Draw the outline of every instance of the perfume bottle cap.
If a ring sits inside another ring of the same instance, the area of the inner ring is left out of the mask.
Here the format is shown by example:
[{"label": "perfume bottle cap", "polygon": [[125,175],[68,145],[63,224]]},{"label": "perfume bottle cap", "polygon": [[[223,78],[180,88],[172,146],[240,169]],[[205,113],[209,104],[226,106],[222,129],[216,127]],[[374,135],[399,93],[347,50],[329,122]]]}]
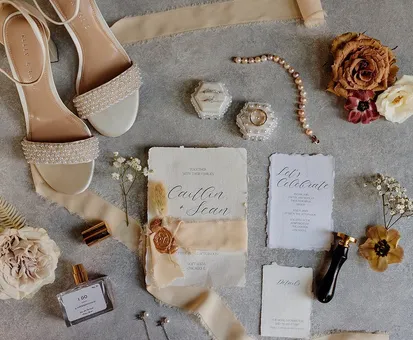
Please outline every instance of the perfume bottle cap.
[{"label": "perfume bottle cap", "polygon": [[105,223],[106,222],[101,222],[85,230],[81,233],[82,235],[83,241],[87,244],[85,245],[91,246],[111,236]]},{"label": "perfume bottle cap", "polygon": [[83,265],[81,264],[77,264],[72,266],[74,280],[76,285],[78,285],[80,284],[88,281],[88,275]]},{"label": "perfume bottle cap", "polygon": [[340,244],[347,248],[349,247],[350,243],[357,243],[357,239],[354,238],[350,236],[343,233],[338,232],[336,235],[339,240],[339,244]]}]

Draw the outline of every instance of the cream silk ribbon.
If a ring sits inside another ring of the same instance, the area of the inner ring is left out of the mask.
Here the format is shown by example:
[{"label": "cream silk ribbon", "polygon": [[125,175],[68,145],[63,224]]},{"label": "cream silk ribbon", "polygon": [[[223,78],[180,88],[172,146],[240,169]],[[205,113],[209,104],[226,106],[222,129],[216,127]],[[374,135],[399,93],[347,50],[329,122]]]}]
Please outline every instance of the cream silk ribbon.
[{"label": "cream silk ribbon", "polygon": [[[235,221],[231,220],[225,221],[217,221],[187,222],[168,217],[165,219],[165,227],[175,239],[178,246],[188,252],[198,251],[239,251],[246,252],[248,244],[247,222],[244,220]],[[158,288],[165,288],[176,279],[184,276],[180,266],[175,258],[175,254],[160,253],[157,249],[154,240],[156,233],[152,233],[148,236],[147,249],[147,273],[151,282]]]},{"label": "cream silk ribbon", "polygon": [[[244,328],[231,311],[217,294],[210,289],[199,287],[170,287],[161,289],[149,285],[147,288],[148,292],[161,302],[170,306],[183,309],[189,313],[196,315],[213,339],[220,340],[249,340]],[[125,218],[125,213],[89,190],[77,195],[67,195],[59,193],[52,189],[44,180],[34,166],[31,166],[32,175],[37,193],[43,197],[66,208],[70,212],[79,216],[88,221],[105,221],[112,236],[117,240],[125,245],[134,252],[138,251],[142,234],[142,229],[139,223],[129,216],[130,224],[126,227]],[[199,247],[198,239],[192,233],[196,230],[184,227],[177,237],[182,242],[189,248],[195,249]],[[246,238],[238,238],[239,249],[246,247]],[[228,249],[227,239],[223,238],[219,243],[224,249]],[[199,223],[198,228],[206,228]],[[186,243],[185,239],[194,240]]]},{"label": "cream silk ribbon", "polygon": [[324,23],[324,13],[320,0],[233,0],[221,2],[180,8],[161,12],[132,17],[127,17],[118,21],[112,26],[112,30],[119,41],[123,44],[130,44],[155,38],[173,35],[201,29],[221,27],[231,25],[252,23],[257,22],[290,20],[299,19],[303,20],[305,25],[309,27],[316,26]]},{"label": "cream silk ribbon", "polygon": [[333,334],[314,339],[315,340],[389,340],[389,335],[385,334],[380,334],[358,333],[340,333],[338,334]]},{"label": "cream silk ribbon", "polygon": [[125,218],[125,213],[120,209],[88,190],[78,195],[68,195],[57,192],[46,183],[35,167],[31,164],[31,170],[36,192],[43,197],[48,199],[64,207],[70,212],[79,216],[85,220],[96,222],[105,221],[105,222],[112,237],[126,245],[131,251],[137,251],[141,237],[142,228],[139,222],[129,216],[129,226],[126,225]]}]

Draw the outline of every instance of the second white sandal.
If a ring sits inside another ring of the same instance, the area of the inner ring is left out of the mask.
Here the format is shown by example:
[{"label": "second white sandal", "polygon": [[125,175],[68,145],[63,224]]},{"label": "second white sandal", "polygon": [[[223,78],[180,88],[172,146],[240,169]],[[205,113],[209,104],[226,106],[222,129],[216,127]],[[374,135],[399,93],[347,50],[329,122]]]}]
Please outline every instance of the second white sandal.
[{"label": "second white sandal", "polygon": [[139,104],[139,89],[141,85],[141,79],[138,67],[133,63],[108,26],[94,0],[49,0],[62,21],[58,22],[50,18],[38,7],[45,17],[53,23],[64,25],[68,31],[76,46],[79,57],[79,65],[76,86],[77,95],[74,99],[74,104],[80,117],[89,121],[100,134],[111,137],[117,137],[127,132],[132,126],[136,120]]}]

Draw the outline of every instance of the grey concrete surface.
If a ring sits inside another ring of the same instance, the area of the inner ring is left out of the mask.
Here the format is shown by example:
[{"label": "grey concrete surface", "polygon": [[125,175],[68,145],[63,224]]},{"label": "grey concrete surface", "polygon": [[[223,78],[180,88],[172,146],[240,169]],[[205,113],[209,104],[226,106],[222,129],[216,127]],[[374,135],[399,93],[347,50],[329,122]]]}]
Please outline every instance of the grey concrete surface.
[{"label": "grey concrete surface", "polygon": [[[360,186],[360,176],[379,171],[396,177],[413,193],[413,118],[400,126],[381,120],[365,126],[346,123],[342,100],[324,91],[329,78],[329,43],[335,35],[349,31],[363,31],[395,49],[401,74],[413,74],[411,21],[413,10],[410,0],[363,0],[324,0],[323,5],[328,14],[326,27],[310,30],[294,23],[268,23],[194,32],[127,47],[128,53],[141,67],[144,82],[138,118],[134,126],[126,135],[115,139],[100,137],[102,154],[98,161],[91,189],[118,205],[120,198],[117,185],[110,178],[109,159],[113,151],[145,159],[150,146],[221,146],[244,147],[248,150],[249,192],[249,251],[246,288],[219,289],[220,293],[251,335],[259,339],[262,265],[275,261],[281,265],[313,267],[317,271],[325,255],[321,252],[266,249],[266,209],[269,157],[272,153],[320,153],[334,155],[336,163],[334,218],[336,229],[361,238],[367,225],[381,221],[379,201]],[[16,301],[0,301],[0,339],[17,340],[29,339],[62,340],[145,340],[143,324],[133,318],[141,310],[150,312],[149,329],[153,340],[164,340],[161,330],[154,323],[162,316],[171,317],[168,332],[171,340],[203,340],[209,338],[199,324],[184,313],[159,306],[142,286],[142,272],[136,256],[114,240],[107,240],[91,249],[80,243],[80,231],[88,225],[79,218],[36,195],[20,145],[25,132],[22,110],[14,84],[1,77],[0,84],[0,194],[16,206],[32,225],[46,228],[62,250],[55,284],[44,287],[32,300]],[[402,234],[401,244],[405,249],[405,261],[382,274],[371,272],[366,261],[358,257],[356,246],[351,249],[349,259],[342,271],[335,299],[326,306],[314,301],[312,317],[312,335],[335,331],[387,331],[393,340],[412,340],[413,308],[412,222],[406,220],[398,226]],[[55,295],[72,287],[70,264],[83,262],[93,278],[104,273],[112,279],[116,300],[116,311],[70,328],[65,327]],[[294,114],[295,91],[289,75],[275,65],[244,66],[232,64],[229,57],[236,55],[254,55],[271,52],[281,55],[302,74],[309,97],[308,108],[310,123],[322,142],[319,146],[312,145],[298,128]],[[271,139],[265,143],[243,141],[235,124],[236,115],[246,100],[257,100],[271,103],[279,118],[279,125]],[[190,104],[189,95],[199,80],[217,80],[226,83],[235,101],[222,121],[203,121],[198,118]],[[60,62],[52,65],[59,94],[70,108],[74,92],[77,58],[74,46],[64,28],[52,26],[52,33],[60,53]],[[195,3],[189,0],[97,0],[102,12],[110,23],[124,16]],[[131,214],[145,220],[146,184],[142,179],[131,197]],[[7,66],[3,49],[0,53],[0,65]]]}]

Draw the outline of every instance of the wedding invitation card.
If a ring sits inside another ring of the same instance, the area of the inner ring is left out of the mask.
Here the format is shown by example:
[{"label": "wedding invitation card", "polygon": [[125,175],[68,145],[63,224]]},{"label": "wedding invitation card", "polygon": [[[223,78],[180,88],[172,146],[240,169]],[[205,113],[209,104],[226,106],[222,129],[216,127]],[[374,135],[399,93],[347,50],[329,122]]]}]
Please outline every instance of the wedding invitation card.
[{"label": "wedding invitation card", "polygon": [[316,155],[297,155],[273,154],[270,158],[270,175],[268,209],[268,224],[267,228],[268,236],[268,247],[273,248],[280,248],[306,250],[328,250],[330,246],[333,228],[332,213],[334,194],[334,160],[332,156]]},{"label": "wedding invitation card", "polygon": [[[231,148],[174,148],[154,147],[149,150],[149,182],[162,182],[166,189],[168,209],[168,215],[188,222],[209,221],[246,220],[247,216],[247,153],[245,149]],[[210,287],[227,286],[245,286],[246,253],[239,251],[230,252],[218,251],[195,251],[188,253],[181,249],[175,254],[185,277],[175,279],[171,286],[189,286],[193,285]],[[150,221],[154,217],[150,209],[148,209],[148,217]]]},{"label": "wedding invitation card", "polygon": [[310,322],[312,302],[313,297],[312,292],[313,272],[312,268],[294,268],[280,266],[275,263],[271,265],[264,265],[263,270],[262,306],[261,321],[261,335],[271,337],[302,338],[308,339],[310,336]]}]

